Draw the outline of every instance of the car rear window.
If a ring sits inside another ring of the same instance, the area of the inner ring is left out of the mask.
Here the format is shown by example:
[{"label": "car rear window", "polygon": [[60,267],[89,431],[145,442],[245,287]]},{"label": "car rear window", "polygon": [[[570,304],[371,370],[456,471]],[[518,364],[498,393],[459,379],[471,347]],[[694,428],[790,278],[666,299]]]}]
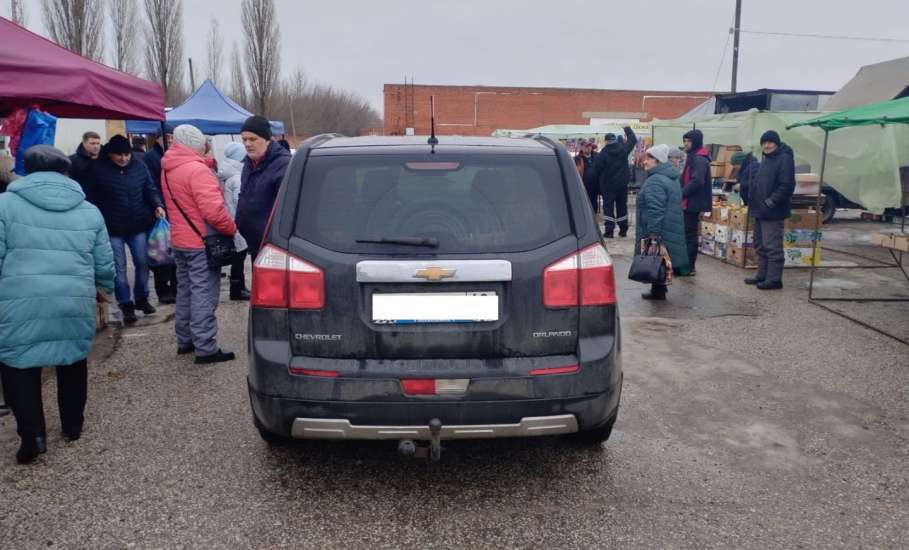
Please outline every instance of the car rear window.
[{"label": "car rear window", "polygon": [[[535,249],[570,234],[569,214],[556,156],[506,155],[385,155],[313,156],[307,161],[295,229],[295,235],[325,248],[346,253],[418,252],[463,253],[517,252]],[[433,246],[422,248],[357,240],[430,240]]]}]

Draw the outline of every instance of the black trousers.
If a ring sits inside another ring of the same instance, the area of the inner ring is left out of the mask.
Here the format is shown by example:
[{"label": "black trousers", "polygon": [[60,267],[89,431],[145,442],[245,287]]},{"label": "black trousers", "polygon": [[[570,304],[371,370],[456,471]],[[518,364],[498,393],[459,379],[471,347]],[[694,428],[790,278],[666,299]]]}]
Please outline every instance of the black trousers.
[{"label": "black trousers", "polygon": [[698,238],[700,227],[700,212],[689,212],[685,211],[684,216],[685,235],[689,262],[689,271],[694,272],[699,249],[698,242]]},{"label": "black trousers", "polygon": [[[46,432],[45,417],[43,407],[41,384],[42,368],[19,369],[0,364],[0,374],[6,399],[17,421],[17,431],[21,438],[45,437]],[[86,359],[72,365],[56,367],[58,403],[62,426],[65,431],[81,431],[84,420],[84,412],[87,396],[87,384],[88,372]]]},{"label": "black trousers", "polygon": [[176,297],[177,287],[176,268],[176,264],[151,268],[154,276],[154,283],[156,294],[160,300],[162,296]]},{"label": "black trousers", "polygon": [[230,281],[245,281],[245,261],[247,256],[248,250],[238,251],[230,267]]},{"label": "black trousers", "polygon": [[618,225],[620,232],[627,233],[629,224],[627,203],[628,201],[628,189],[626,185],[619,188],[607,188],[603,190],[603,212],[605,224],[605,235],[613,235],[615,226]]},{"label": "black trousers", "polygon": [[589,200],[592,206],[593,210],[595,214],[599,212],[599,198],[600,194],[599,185],[596,183],[585,182],[585,189],[587,192]]}]

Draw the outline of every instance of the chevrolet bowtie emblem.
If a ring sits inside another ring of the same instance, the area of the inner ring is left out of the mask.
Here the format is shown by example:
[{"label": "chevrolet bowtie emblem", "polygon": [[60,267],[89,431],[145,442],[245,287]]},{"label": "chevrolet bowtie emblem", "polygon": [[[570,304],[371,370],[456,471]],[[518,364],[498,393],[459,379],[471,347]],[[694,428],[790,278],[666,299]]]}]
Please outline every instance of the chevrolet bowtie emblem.
[{"label": "chevrolet bowtie emblem", "polygon": [[451,269],[436,267],[431,267],[423,269],[417,270],[414,275],[415,278],[420,278],[432,282],[438,282],[444,279],[450,278],[454,276],[456,272],[456,269]]}]

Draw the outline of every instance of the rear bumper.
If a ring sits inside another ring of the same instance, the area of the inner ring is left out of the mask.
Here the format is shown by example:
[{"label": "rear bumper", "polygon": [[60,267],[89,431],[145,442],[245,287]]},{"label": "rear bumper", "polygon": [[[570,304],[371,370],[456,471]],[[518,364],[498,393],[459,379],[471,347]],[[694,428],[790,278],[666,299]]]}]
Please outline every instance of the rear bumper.
[{"label": "rear bumper", "polygon": [[536,436],[570,433],[599,427],[614,418],[619,402],[620,384],[606,393],[571,398],[487,401],[421,400],[398,402],[310,401],[262,395],[250,385],[249,392],[253,413],[265,429],[275,434],[302,439],[429,439],[429,422],[437,417],[442,423],[442,439],[469,439]]}]

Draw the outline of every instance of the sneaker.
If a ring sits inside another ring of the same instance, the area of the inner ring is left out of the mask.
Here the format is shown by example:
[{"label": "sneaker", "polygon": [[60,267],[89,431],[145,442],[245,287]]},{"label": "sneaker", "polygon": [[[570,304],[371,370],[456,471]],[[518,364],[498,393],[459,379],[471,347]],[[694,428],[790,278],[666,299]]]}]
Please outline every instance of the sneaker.
[{"label": "sneaker", "polygon": [[757,285],[760,283],[764,282],[764,279],[756,277],[752,277],[750,278],[746,278],[743,282],[747,285]]},{"label": "sneaker", "polygon": [[195,364],[199,365],[202,364],[212,364],[233,361],[236,357],[233,352],[225,352],[219,349],[215,354],[204,356],[196,356],[195,360]]},{"label": "sneaker", "polygon": [[783,285],[781,281],[772,282],[768,281],[763,281],[756,284],[757,288],[761,290],[778,290],[783,288]]}]

